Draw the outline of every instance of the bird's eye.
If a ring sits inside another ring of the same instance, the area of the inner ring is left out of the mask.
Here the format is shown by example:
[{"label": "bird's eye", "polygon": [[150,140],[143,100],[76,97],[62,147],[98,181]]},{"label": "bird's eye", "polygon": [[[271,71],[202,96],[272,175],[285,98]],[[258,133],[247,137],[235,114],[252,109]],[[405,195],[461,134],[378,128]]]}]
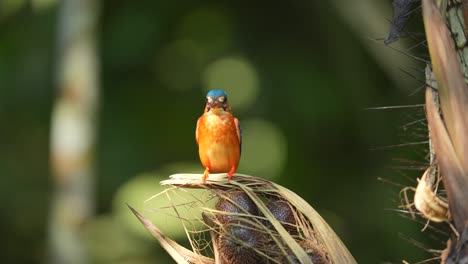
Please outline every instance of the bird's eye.
[{"label": "bird's eye", "polygon": [[206,97],[206,102],[208,103],[212,103],[213,101],[212,97]]}]

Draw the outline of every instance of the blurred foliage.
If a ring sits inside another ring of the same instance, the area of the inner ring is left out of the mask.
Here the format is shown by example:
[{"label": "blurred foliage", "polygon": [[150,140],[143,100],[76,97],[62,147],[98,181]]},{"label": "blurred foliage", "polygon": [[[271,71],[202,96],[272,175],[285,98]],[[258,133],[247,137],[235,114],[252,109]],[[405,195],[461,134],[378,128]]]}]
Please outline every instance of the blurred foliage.
[{"label": "blurred foliage", "polygon": [[[229,93],[234,112],[244,126],[245,141],[239,172],[272,179],[299,194],[316,208],[336,231],[359,263],[400,262],[401,258],[412,262],[425,259],[423,251],[401,237],[417,240],[432,248],[444,242],[437,238],[430,240],[419,232],[422,226],[402,217],[396,212],[399,186],[377,181],[378,177],[400,184],[407,184],[420,176],[420,172],[409,170],[414,161],[424,161],[425,153],[414,146],[371,151],[375,147],[425,140],[426,131],[403,129],[403,125],[424,117],[422,108],[382,111],[364,111],[365,107],[422,103],[421,92],[409,97],[420,85],[413,79],[399,72],[407,86],[396,85],[394,74],[384,71],[383,61],[366,47],[370,45],[384,54],[402,55],[366,38],[386,36],[387,31],[379,32],[380,36],[370,36],[361,23],[360,30],[348,18],[341,17],[343,5],[354,5],[348,1],[294,1],[287,4],[276,1],[103,1],[98,35],[101,66],[101,102],[97,150],[98,182],[98,216],[84,227],[94,263],[172,263],[151,238],[135,231],[138,221],[125,207],[126,201],[137,208],[152,208],[143,201],[162,190],[158,182],[170,174],[180,172],[201,172],[194,136],[196,120],[203,110],[205,91],[219,86]],[[58,3],[54,1],[28,1],[0,0],[0,198],[2,202],[0,263],[32,263],[46,261],[47,222],[51,188],[48,163],[51,104],[54,98]],[[370,23],[389,22],[391,1],[377,1],[388,11],[379,13],[353,13],[357,20],[372,16]],[[409,164],[393,162],[392,157],[410,160]],[[405,168],[397,170],[389,167],[396,164]]]}]

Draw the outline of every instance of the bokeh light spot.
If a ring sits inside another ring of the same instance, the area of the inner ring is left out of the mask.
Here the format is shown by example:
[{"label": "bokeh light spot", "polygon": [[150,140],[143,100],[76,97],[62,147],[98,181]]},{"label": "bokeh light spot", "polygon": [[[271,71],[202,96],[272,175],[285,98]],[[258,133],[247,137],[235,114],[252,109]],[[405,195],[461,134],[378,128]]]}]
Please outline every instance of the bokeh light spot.
[{"label": "bokeh light spot", "polygon": [[280,176],[287,156],[287,151],[286,140],[282,132],[271,123],[261,120],[248,120],[241,123],[243,131],[242,155],[239,167],[238,172],[250,175],[272,179]]},{"label": "bokeh light spot", "polygon": [[33,8],[38,11],[44,11],[57,5],[58,1],[56,0],[32,0]]},{"label": "bokeh light spot", "polygon": [[84,233],[85,245],[89,253],[90,263],[121,263],[121,260],[127,258],[131,258],[133,263],[141,263],[137,261],[140,258],[144,259],[150,252],[154,251],[154,247],[149,246],[153,240],[148,234],[143,240],[141,237],[131,235],[123,229],[121,223],[120,225],[112,215],[99,215],[86,225]]},{"label": "bokeh light spot", "polygon": [[[164,194],[145,202],[148,199],[169,188],[168,186],[163,186],[158,183],[162,180],[167,179],[169,175],[151,174],[144,174],[134,178],[123,186],[117,193],[113,202],[114,211],[117,218],[118,222],[125,226],[131,232],[144,237],[148,237],[147,232],[141,225],[141,224],[129,210],[126,204],[128,204],[143,214],[157,227],[166,235],[172,238],[186,238],[185,233],[182,225],[175,213],[171,205],[176,205],[179,216],[183,219],[193,220],[202,218],[199,208],[189,208],[189,201],[193,201],[195,197],[202,199],[202,198],[208,191],[194,189],[186,190],[179,189],[175,190],[173,189],[169,191],[170,199]],[[194,225],[201,224],[200,221],[193,221]]]},{"label": "bokeh light spot", "polygon": [[243,57],[237,56],[233,57],[228,57],[217,60],[208,66],[203,73],[203,79],[204,89],[207,91],[214,88],[219,88],[223,89],[228,93],[230,104],[235,110],[245,108],[253,103],[257,95],[259,87],[259,79],[256,71],[253,65]]},{"label": "bokeh light spot", "polygon": [[0,1],[0,20],[11,15],[12,15],[21,9],[26,2],[27,1],[21,0],[2,0],[4,1]]},{"label": "bokeh light spot", "polygon": [[185,162],[175,162],[165,166],[162,172],[167,174],[168,176],[172,174],[181,173],[203,173],[204,169],[203,165],[201,163]]}]

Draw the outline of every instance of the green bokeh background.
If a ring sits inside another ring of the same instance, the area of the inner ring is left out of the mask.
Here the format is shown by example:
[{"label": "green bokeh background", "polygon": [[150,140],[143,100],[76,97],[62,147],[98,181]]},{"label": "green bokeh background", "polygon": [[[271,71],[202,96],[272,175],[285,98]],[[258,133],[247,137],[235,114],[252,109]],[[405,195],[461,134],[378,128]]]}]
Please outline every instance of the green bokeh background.
[{"label": "green bokeh background", "polygon": [[[397,211],[399,186],[376,180],[380,177],[399,184],[413,184],[420,171],[410,169],[417,161],[424,162],[424,145],[376,150],[372,148],[410,142],[424,141],[425,131],[420,123],[403,130],[402,125],[423,118],[422,108],[382,111],[366,111],[366,107],[422,103],[421,93],[413,93],[420,83],[401,72],[395,75],[401,65],[390,66],[393,73],[383,66],[387,64],[375,53],[401,55],[371,39],[385,37],[389,25],[391,1],[290,1],[102,1],[99,19],[100,89],[99,124],[96,159],[97,172],[96,217],[84,228],[94,263],[173,263],[125,207],[126,202],[143,209],[143,201],[162,190],[158,183],[171,174],[181,172],[202,172],[194,139],[195,122],[203,110],[205,92],[210,88],[221,87],[229,93],[233,109],[244,128],[243,156],[238,172],[269,178],[299,194],[319,211],[342,239],[359,263],[379,263],[423,260],[428,256],[406,239],[412,239],[440,248],[442,240],[420,232],[422,225],[401,216]],[[0,0],[0,197],[2,212],[0,220],[0,263],[44,263],[47,259],[47,228],[53,182],[49,167],[49,139],[51,111],[56,93],[55,73],[59,2],[52,1],[28,1]],[[342,13],[347,7],[356,21],[386,25],[376,36]],[[379,13],[354,12],[352,7],[358,3],[381,2]],[[394,159],[412,160],[408,164]],[[415,20],[416,30],[420,19]]]}]

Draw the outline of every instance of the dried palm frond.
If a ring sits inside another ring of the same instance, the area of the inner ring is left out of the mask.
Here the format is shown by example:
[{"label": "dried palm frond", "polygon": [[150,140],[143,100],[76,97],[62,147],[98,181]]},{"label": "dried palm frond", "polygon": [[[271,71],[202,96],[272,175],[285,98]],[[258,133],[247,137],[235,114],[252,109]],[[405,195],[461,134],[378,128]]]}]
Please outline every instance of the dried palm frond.
[{"label": "dried palm frond", "polygon": [[[448,200],[449,215],[453,218],[453,222],[455,227],[451,242],[447,245],[447,252],[442,259],[442,263],[468,263],[468,129],[468,91],[466,73],[468,68],[466,59],[468,50],[467,44],[466,27],[468,21],[464,21],[467,10],[463,10],[467,1],[462,1],[422,0],[423,18],[432,65],[433,73],[437,82],[434,88],[432,74],[428,74],[428,86],[426,90],[426,109],[431,142],[435,158],[431,165],[437,166],[443,181]],[[443,209],[445,205],[437,209]],[[419,183],[424,184],[425,180]]]},{"label": "dried palm frond", "polygon": [[[143,224],[177,263],[214,263],[218,264],[237,263],[316,263],[356,263],[353,257],[331,228],[311,206],[296,194],[289,190],[272,182],[256,177],[239,174],[235,174],[230,182],[226,182],[225,174],[212,174],[204,184],[201,180],[201,174],[177,174],[170,176],[169,180],[162,181],[161,185],[171,185],[170,190],[186,188],[206,189],[219,199],[214,209],[205,206],[201,202],[198,209],[201,213],[201,221],[206,231],[211,237],[211,241],[197,241],[200,237],[201,230],[185,230],[192,245],[192,250],[183,247],[164,235],[161,231],[137,211],[131,208],[134,213]],[[211,253],[203,255],[207,248],[212,248]]]},{"label": "dried palm frond", "polygon": [[[468,205],[466,201],[468,189],[468,90],[455,49],[455,45],[445,21],[433,1],[429,0],[423,0],[423,15],[433,68],[438,84],[437,92],[429,88],[426,92],[426,106],[429,128],[436,155],[447,191],[450,207],[458,213],[453,215],[456,226],[461,230],[468,224]],[[440,101],[443,118],[439,113],[436,105],[436,101]]]}]

